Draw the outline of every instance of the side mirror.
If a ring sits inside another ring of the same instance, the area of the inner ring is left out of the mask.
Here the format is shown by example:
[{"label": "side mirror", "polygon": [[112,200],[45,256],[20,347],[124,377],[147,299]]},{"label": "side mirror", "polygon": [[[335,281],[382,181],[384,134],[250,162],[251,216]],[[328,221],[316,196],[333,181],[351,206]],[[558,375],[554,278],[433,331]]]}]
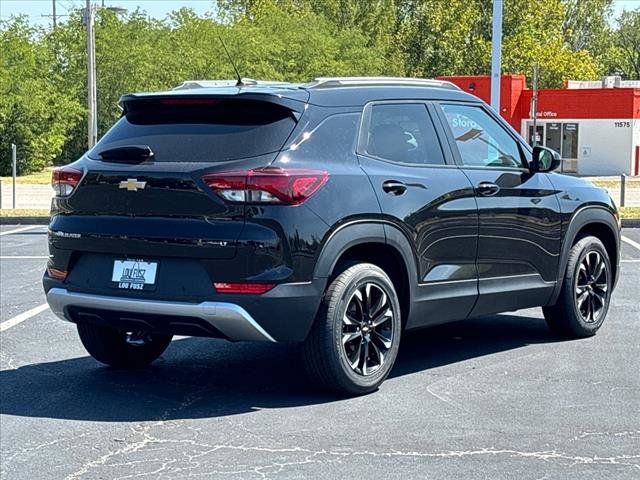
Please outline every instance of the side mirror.
[{"label": "side mirror", "polygon": [[554,170],[561,164],[561,158],[559,153],[549,148],[541,146],[535,146],[533,150],[531,169],[532,172],[546,172]]}]

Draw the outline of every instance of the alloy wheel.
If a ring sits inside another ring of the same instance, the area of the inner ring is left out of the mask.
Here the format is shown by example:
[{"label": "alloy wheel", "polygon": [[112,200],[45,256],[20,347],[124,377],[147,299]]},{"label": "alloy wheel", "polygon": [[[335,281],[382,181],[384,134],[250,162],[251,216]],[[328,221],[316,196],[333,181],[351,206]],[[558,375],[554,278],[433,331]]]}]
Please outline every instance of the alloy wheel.
[{"label": "alloy wheel", "polygon": [[606,264],[603,257],[598,251],[592,250],[587,253],[580,263],[576,280],[575,291],[575,300],[577,309],[585,323],[593,323],[599,320],[605,308],[608,297],[608,273]]},{"label": "alloy wheel", "polygon": [[394,337],[393,326],[394,313],[392,305],[387,294],[382,287],[372,282],[368,282],[358,287],[349,300],[342,321],[342,348],[348,362],[352,369],[360,375],[367,376],[374,374],[383,366],[387,355],[393,344]]}]

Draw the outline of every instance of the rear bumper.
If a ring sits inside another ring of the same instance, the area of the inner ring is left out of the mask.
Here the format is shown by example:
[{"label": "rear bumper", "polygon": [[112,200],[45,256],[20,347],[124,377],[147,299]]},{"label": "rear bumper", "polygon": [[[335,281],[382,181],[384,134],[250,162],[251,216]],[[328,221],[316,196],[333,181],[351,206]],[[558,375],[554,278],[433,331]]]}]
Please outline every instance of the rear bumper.
[{"label": "rear bumper", "polygon": [[47,301],[52,311],[60,318],[73,321],[69,311],[69,307],[84,309],[117,312],[123,312],[130,315],[140,314],[149,315],[157,315],[165,317],[183,317],[198,318],[205,321],[226,337],[232,340],[275,341],[253,318],[246,310],[239,306],[231,303],[217,302],[186,303],[104,296],[71,292],[61,288],[51,288],[47,294]]},{"label": "rear bumper", "polygon": [[55,314],[62,319],[76,323],[89,322],[98,323],[123,330],[140,330],[156,333],[183,335],[220,337],[235,341],[297,342],[305,339],[315,318],[322,296],[325,280],[296,284],[280,284],[264,295],[216,295],[190,301],[126,296],[117,296],[110,292],[80,291],[45,275],[43,280],[47,301]]}]

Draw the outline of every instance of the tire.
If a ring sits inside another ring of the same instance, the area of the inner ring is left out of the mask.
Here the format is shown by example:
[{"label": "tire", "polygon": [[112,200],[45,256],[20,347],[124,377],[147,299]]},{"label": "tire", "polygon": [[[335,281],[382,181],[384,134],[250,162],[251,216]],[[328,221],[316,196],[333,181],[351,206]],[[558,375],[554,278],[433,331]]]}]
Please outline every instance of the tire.
[{"label": "tire", "polygon": [[77,328],[80,339],[87,352],[96,360],[107,365],[118,368],[141,368],[147,366],[155,360],[165,351],[172,339],[172,335],[146,335],[144,343],[137,345],[128,341],[128,333],[107,327],[84,323],[78,323]]},{"label": "tire", "polygon": [[[402,325],[399,301],[392,282],[384,271],[373,264],[362,263],[351,266],[338,275],[327,288],[315,322],[303,346],[304,364],[309,375],[323,389],[347,395],[362,395],[376,390],[389,374],[397,357]],[[370,308],[367,298],[373,303]]]},{"label": "tire", "polygon": [[[551,330],[560,335],[567,338],[580,338],[594,336],[603,323],[609,307],[612,287],[612,271],[609,256],[603,244],[597,237],[587,236],[578,240],[569,252],[567,264],[561,291],[555,305],[542,308],[547,323]],[[602,264],[603,272],[599,271]]]}]

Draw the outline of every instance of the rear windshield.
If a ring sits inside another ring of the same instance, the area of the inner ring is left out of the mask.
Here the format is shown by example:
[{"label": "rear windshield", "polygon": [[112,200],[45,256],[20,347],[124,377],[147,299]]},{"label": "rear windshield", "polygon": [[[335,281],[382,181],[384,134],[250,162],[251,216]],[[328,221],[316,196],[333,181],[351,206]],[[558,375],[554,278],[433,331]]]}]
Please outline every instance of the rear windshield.
[{"label": "rear windshield", "polygon": [[226,100],[183,98],[168,98],[133,102],[127,105],[127,111],[105,135],[89,153],[90,158],[101,159],[99,153],[107,149],[129,145],[146,145],[152,149],[155,162],[217,162],[252,157],[279,151],[295,126],[296,122],[290,110],[268,102],[240,100]]}]

